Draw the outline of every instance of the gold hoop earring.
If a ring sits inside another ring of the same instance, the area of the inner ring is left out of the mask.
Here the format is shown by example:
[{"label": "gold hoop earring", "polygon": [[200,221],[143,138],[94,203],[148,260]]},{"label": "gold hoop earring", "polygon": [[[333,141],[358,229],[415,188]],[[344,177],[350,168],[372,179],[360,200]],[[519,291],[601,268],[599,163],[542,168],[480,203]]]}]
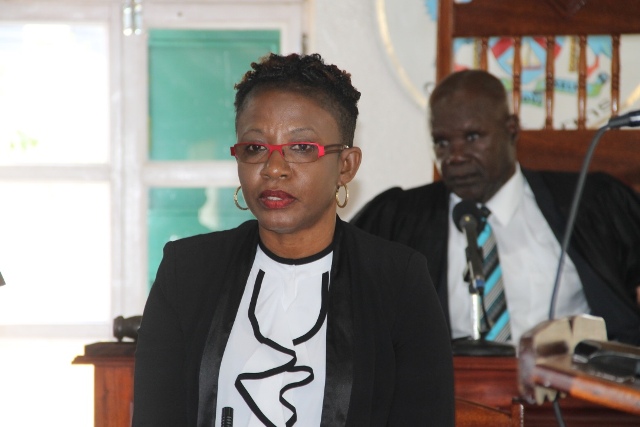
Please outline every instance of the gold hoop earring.
[{"label": "gold hoop earring", "polygon": [[247,208],[249,207],[242,207],[239,203],[238,198],[238,194],[241,190],[241,186],[238,186],[234,194],[234,201],[237,208],[244,211],[249,209]]},{"label": "gold hoop earring", "polygon": [[[349,193],[348,189],[347,184],[343,184],[343,185],[338,187],[336,190],[336,194],[335,196],[337,205],[339,208],[343,208],[347,205],[349,198]],[[340,187],[344,187],[345,189],[345,197],[343,202],[341,203],[339,199],[339,195]]]}]

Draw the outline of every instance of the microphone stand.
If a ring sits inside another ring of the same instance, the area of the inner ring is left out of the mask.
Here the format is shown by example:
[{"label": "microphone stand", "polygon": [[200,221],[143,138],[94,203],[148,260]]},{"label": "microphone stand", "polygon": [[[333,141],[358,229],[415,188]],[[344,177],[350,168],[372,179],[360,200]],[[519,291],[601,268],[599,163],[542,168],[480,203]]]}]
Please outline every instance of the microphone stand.
[{"label": "microphone stand", "polygon": [[585,155],[579,174],[565,230],[561,244],[561,250],[554,283],[551,300],[548,318],[550,320],[554,320],[558,293],[564,264],[574,226],[586,179],[587,173],[592,156],[599,141],[603,134],[610,129],[625,127],[636,127],[640,126],[640,110],[636,110],[620,116],[612,117],[607,124],[598,129],[591,142]]},{"label": "microphone stand", "polygon": [[481,316],[482,304],[481,297],[484,291],[485,282],[485,278],[483,270],[480,251],[477,245],[476,221],[472,216],[467,214],[462,217],[461,221],[471,226],[461,226],[467,241],[467,246],[465,250],[469,275],[465,279],[469,284],[469,291],[471,298],[471,315],[472,333],[471,338],[478,341],[481,337],[482,324],[481,326]]},{"label": "microphone stand", "polygon": [[592,141],[585,156],[579,175],[567,222],[566,227],[561,244],[561,249],[554,282],[548,317],[549,320],[555,320],[555,310],[557,303],[557,298],[564,264],[575,221],[583,190],[589,165],[594,151],[601,137],[610,128],[609,124],[599,128]]},{"label": "microphone stand", "polygon": [[482,307],[482,296],[484,292],[485,280],[480,253],[477,243],[477,237],[475,220],[470,214],[462,215],[461,222],[472,225],[468,227],[460,224],[467,241],[467,246],[465,250],[469,274],[465,279],[469,284],[469,292],[471,299],[471,314],[472,334],[470,338],[458,339],[452,342],[453,355],[458,356],[502,356],[506,357],[515,356],[515,348],[510,344],[487,341],[482,335],[481,315]]},{"label": "microphone stand", "polygon": [[[558,294],[564,264],[582,195],[590,162],[596,147],[603,134],[610,129],[625,127],[636,127],[640,126],[640,110],[636,110],[623,115],[611,118],[607,124],[598,129],[591,142],[585,155],[579,174],[568,218],[566,227],[561,244],[561,250],[554,283],[552,293],[548,317],[549,320],[554,320]],[[553,407],[556,418],[560,427],[565,425],[561,412],[558,400],[559,394],[553,402]]]}]

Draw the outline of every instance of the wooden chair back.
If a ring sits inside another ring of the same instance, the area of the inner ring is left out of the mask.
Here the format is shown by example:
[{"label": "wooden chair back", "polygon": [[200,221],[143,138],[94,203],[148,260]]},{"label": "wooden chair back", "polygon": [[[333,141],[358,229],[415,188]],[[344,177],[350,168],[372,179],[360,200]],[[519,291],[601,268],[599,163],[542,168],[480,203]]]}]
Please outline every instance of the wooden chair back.
[{"label": "wooden chair back", "polygon": [[[545,39],[547,58],[552,58],[558,36],[573,36],[579,38],[577,106],[577,129],[556,129],[553,122],[555,70],[553,61],[546,61],[544,102],[545,120],[543,129],[523,129],[518,144],[518,157],[521,164],[527,168],[578,171],[582,165],[585,154],[596,131],[587,127],[587,35],[610,35],[612,41],[611,64],[611,98],[610,115],[615,116],[620,113],[620,36],[627,34],[640,34],[640,11],[637,0],[513,0],[507,1],[481,0],[459,3],[454,0],[439,0],[436,72],[438,82],[453,71],[453,42],[455,38],[476,38],[479,43],[479,68],[487,70],[489,37],[512,37],[514,42],[512,101],[515,113],[520,115],[521,95],[521,79],[523,71],[521,45],[523,37],[532,36]],[[640,130],[615,130],[604,133],[592,160],[590,169],[608,172],[640,192]],[[638,55],[638,52],[624,52],[625,55]],[[638,70],[629,71],[639,75]]]}]

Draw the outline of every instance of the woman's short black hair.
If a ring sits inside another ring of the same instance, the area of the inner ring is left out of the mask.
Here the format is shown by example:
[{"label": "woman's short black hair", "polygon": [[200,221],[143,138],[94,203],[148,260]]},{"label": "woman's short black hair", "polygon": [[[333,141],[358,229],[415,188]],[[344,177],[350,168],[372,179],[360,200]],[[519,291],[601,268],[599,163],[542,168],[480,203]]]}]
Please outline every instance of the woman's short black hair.
[{"label": "woman's short black hair", "polygon": [[265,89],[277,89],[298,92],[313,99],[334,116],[338,124],[344,145],[352,146],[358,113],[357,102],[362,94],[351,85],[351,75],[334,65],[326,65],[319,54],[302,55],[296,54],[290,54],[285,56],[272,53],[251,64],[251,68],[235,86],[237,91],[234,104],[236,113],[236,126],[239,114],[243,111],[248,96],[255,91]]}]

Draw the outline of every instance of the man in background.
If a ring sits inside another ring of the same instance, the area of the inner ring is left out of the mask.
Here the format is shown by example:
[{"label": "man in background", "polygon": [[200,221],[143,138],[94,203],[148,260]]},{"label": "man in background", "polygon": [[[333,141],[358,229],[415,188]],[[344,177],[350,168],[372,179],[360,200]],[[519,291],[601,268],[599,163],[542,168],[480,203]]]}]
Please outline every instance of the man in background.
[{"label": "man in background", "polygon": [[[519,123],[517,116],[510,113],[505,89],[500,81],[489,73],[478,70],[466,70],[449,75],[434,90],[430,98],[430,124],[436,160],[442,180],[414,189],[391,188],[372,199],[351,221],[371,233],[412,246],[427,256],[430,272],[450,324],[453,339],[472,336],[471,301],[468,284],[464,279],[467,262],[465,254],[466,241],[463,232],[458,230],[452,218],[452,209],[462,200],[475,202],[497,245],[497,275],[503,303],[496,303],[497,295],[484,296],[485,312],[492,303],[506,310],[501,319],[482,320],[486,334],[506,317],[506,332],[499,341],[517,343],[522,334],[548,318],[563,234],[577,180],[577,173],[533,171],[521,168],[516,158]],[[587,313],[604,318],[609,339],[640,346],[640,308],[637,295],[640,282],[640,197],[627,187],[607,174],[591,173],[587,180],[564,267],[555,309],[556,317]]]}]

